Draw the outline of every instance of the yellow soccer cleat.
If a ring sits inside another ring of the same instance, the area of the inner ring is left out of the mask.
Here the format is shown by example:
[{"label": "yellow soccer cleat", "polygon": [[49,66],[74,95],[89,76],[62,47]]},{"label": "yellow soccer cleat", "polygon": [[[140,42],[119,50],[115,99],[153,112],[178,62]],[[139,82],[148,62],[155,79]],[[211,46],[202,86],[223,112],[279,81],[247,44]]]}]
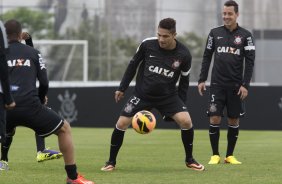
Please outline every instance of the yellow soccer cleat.
[{"label": "yellow soccer cleat", "polygon": [[49,150],[48,148],[46,150],[45,148],[42,152],[40,151],[37,153],[37,157],[36,158],[37,162],[41,162],[54,159],[58,159],[64,156],[63,155],[61,152],[53,150]]},{"label": "yellow soccer cleat", "polygon": [[215,155],[211,156],[211,158],[209,162],[207,163],[213,165],[215,164],[219,164],[220,162],[220,156],[218,155]]},{"label": "yellow soccer cleat", "polygon": [[227,156],[229,157],[225,158],[225,163],[234,164],[241,164],[243,163],[239,161],[233,156]]}]

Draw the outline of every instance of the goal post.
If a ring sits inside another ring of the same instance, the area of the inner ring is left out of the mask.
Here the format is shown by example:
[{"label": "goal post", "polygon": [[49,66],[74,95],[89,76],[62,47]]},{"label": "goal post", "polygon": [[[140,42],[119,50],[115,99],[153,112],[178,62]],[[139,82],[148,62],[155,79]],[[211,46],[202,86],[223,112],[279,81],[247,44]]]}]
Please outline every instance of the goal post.
[{"label": "goal post", "polygon": [[65,65],[64,67],[62,76],[61,81],[64,81],[66,76],[69,72],[69,67],[72,62],[72,59],[75,55],[76,46],[80,45],[81,47],[82,45],[82,61],[83,65],[82,70],[82,80],[83,82],[87,82],[88,80],[88,41],[86,40],[34,40],[33,42],[36,49],[40,50],[40,51],[43,55],[43,59],[46,54],[48,53],[44,53],[51,49],[47,49],[46,47],[55,46],[61,46],[59,45],[66,46],[72,46],[69,52],[68,53],[64,53],[66,57],[65,60]]}]

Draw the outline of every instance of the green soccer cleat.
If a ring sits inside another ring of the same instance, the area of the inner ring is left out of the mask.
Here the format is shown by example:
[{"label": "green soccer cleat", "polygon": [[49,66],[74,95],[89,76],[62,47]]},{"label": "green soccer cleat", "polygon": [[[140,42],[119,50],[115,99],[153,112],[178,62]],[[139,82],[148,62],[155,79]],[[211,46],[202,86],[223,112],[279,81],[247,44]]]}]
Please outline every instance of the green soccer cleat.
[{"label": "green soccer cleat", "polygon": [[211,157],[211,158],[209,162],[208,163],[208,164],[213,165],[221,163],[220,162],[220,156],[218,155],[214,155],[212,156]]},{"label": "green soccer cleat", "polygon": [[9,170],[8,163],[8,162],[1,160],[0,163],[0,170]]},{"label": "green soccer cleat", "polygon": [[37,157],[36,158],[37,162],[41,162],[54,159],[58,159],[62,157],[63,155],[62,153],[57,151],[51,150],[49,150],[48,148],[42,151],[43,152],[39,151],[37,154]]}]

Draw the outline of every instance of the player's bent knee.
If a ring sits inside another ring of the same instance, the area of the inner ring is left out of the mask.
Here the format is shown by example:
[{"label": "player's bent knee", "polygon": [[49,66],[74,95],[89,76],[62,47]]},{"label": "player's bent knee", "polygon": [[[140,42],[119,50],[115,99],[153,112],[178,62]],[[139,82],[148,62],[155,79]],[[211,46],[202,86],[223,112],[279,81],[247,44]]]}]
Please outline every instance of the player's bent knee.
[{"label": "player's bent knee", "polygon": [[219,116],[211,116],[210,118],[210,122],[213,124],[220,124],[221,120],[221,117]]},{"label": "player's bent knee", "polygon": [[133,118],[123,116],[119,116],[121,117],[119,118],[117,123],[116,126],[117,129],[125,131],[130,125],[131,123],[131,119]]},{"label": "player's bent knee", "polygon": [[180,118],[182,119],[178,119],[178,121],[176,121],[178,125],[179,125],[181,129],[188,129],[192,128],[193,125],[191,119],[187,118],[189,119],[185,118]]},{"label": "player's bent knee", "polygon": [[239,124],[239,118],[228,118],[228,124],[232,126],[238,126]]},{"label": "player's bent knee", "polygon": [[57,132],[57,134],[62,133],[66,133],[71,132],[71,127],[69,123],[65,120],[64,119],[64,124],[63,125]]},{"label": "player's bent knee", "polygon": [[192,121],[185,121],[181,124],[180,125],[181,129],[188,129],[192,128],[193,124],[192,125]]}]

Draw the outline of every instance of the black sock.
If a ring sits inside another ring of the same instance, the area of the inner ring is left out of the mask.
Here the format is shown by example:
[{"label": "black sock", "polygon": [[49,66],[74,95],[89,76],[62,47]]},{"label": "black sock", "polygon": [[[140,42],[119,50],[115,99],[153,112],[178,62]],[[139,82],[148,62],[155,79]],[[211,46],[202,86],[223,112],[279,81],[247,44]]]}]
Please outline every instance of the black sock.
[{"label": "black sock", "polygon": [[233,155],[234,149],[238,138],[239,130],[239,125],[237,126],[233,126],[229,125],[228,129],[227,140],[228,141],[227,150],[226,157],[231,156]]},{"label": "black sock", "polygon": [[5,142],[1,144],[1,160],[7,161],[8,163],[8,155],[9,149],[13,139],[13,136],[7,136]]},{"label": "black sock", "polygon": [[36,134],[35,135],[36,140],[37,152],[42,151],[44,151],[45,147],[45,141],[43,137],[39,136]]},{"label": "black sock", "polygon": [[65,169],[67,173],[68,178],[70,178],[72,180],[76,180],[77,178],[78,173],[77,175],[77,169],[76,164],[72,164],[74,165],[65,165]]},{"label": "black sock", "polygon": [[219,149],[218,149],[220,134],[220,125],[218,125],[210,124],[209,131],[210,142],[212,149],[213,155],[219,155]]},{"label": "black sock", "polygon": [[120,130],[116,128],[115,128],[112,134],[111,141],[110,154],[109,161],[116,163],[116,159],[120,148],[121,147],[123,142],[124,136],[125,131]]},{"label": "black sock", "polygon": [[194,135],[194,131],[193,127],[188,130],[181,130],[181,136],[185,151],[186,157],[185,161],[187,162],[188,161],[193,158],[192,154],[193,150],[193,143]]}]

